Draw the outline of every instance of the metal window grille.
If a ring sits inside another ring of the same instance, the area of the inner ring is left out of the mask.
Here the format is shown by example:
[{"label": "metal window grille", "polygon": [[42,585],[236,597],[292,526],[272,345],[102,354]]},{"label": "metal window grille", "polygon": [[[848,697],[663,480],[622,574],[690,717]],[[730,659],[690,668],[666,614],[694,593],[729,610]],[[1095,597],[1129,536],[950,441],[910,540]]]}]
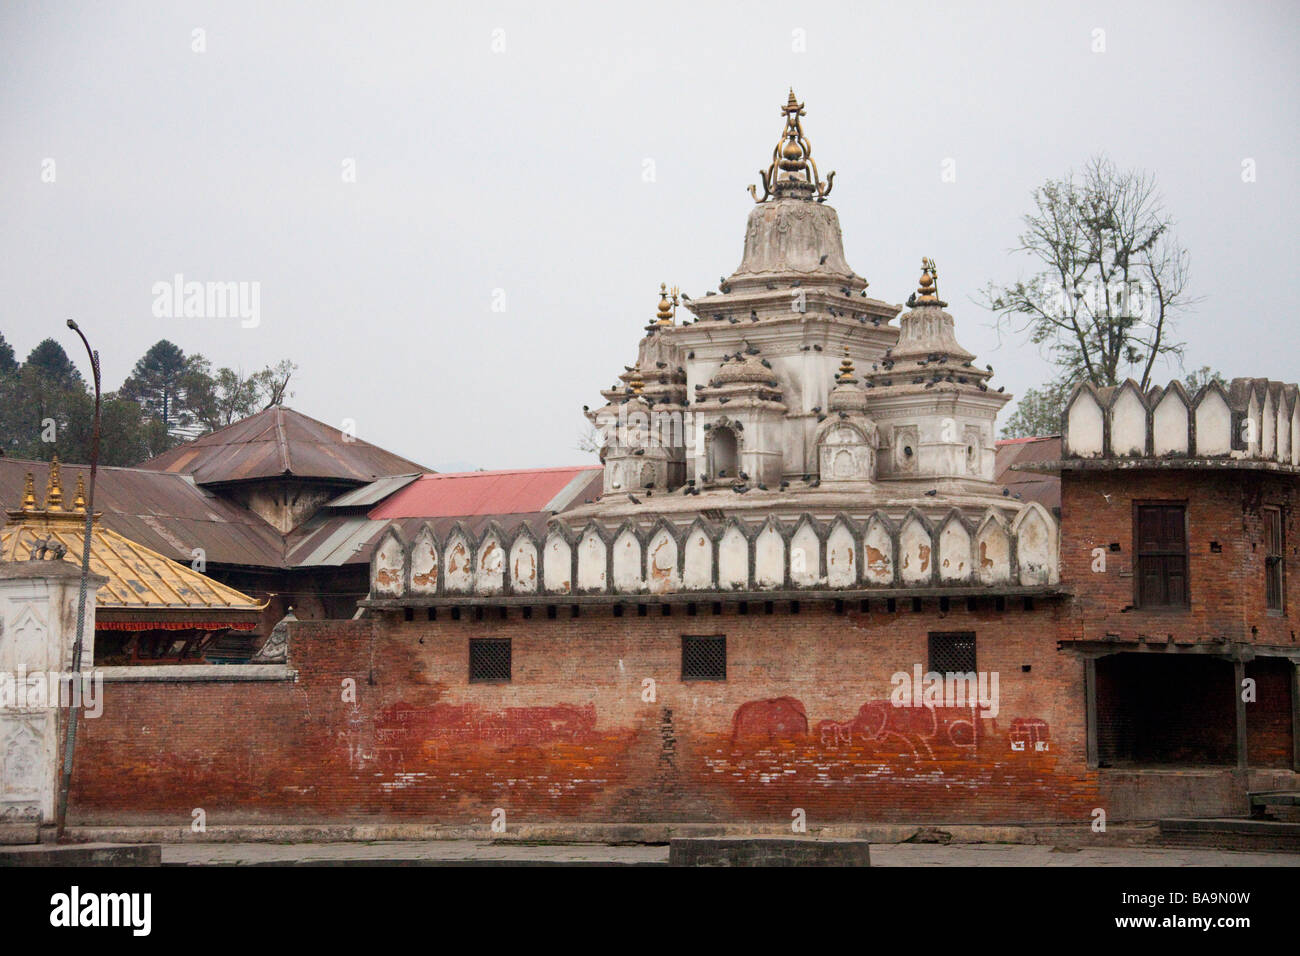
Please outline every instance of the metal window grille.
[{"label": "metal window grille", "polygon": [[511,639],[469,639],[469,682],[509,682],[511,678]]},{"label": "metal window grille", "polygon": [[712,636],[682,636],[682,680],[726,680],[726,639],[724,634]]},{"label": "metal window grille", "polygon": [[1263,508],[1262,515],[1264,522],[1266,599],[1268,610],[1284,610],[1284,552],[1283,527],[1281,510],[1277,508]]},{"label": "metal window grille", "polygon": [[929,633],[929,671],[938,674],[958,673],[971,673],[976,671],[976,636],[974,632]]}]

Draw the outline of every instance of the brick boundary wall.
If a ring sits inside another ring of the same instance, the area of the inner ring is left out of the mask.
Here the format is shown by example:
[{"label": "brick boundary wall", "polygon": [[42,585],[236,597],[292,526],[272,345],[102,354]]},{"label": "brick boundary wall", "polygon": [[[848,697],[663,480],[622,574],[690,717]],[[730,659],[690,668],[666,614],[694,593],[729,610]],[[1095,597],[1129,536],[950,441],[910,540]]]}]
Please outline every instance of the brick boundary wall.
[{"label": "brick boundary wall", "polygon": [[[837,614],[832,603],[738,609],[635,613],[615,618],[609,608],[560,609],[556,620],[511,610],[508,619],[416,620],[301,622],[290,631],[295,683],[117,683],[106,686],[104,716],[84,723],[72,795],[72,821],[81,824],[187,824],[198,807],[209,824],[416,820],[433,823],[487,823],[499,807],[509,823],[555,821],[788,823],[799,809],[809,822],[1088,822],[1100,799],[1098,775],[1085,768],[1082,663],[1054,648],[1062,609],[1054,601],[996,611],[990,598],[971,611],[959,600],[945,613],[930,599],[916,612],[903,600],[891,614],[882,602]],[[975,718],[969,707],[892,707],[890,675],[926,667],[930,631],[975,631],[978,669],[1000,675],[997,717]],[[681,636],[727,634],[727,680],[681,681]],[[507,684],[469,683],[466,663],[470,637],[512,637],[513,679]],[[355,682],[355,699],[345,699],[345,681]]]}]

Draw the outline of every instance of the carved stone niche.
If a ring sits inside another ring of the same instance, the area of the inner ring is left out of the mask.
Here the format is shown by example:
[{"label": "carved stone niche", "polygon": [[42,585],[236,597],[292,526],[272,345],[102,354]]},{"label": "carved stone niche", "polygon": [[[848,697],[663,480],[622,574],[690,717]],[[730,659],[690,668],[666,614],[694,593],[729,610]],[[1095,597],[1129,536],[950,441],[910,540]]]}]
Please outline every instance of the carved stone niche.
[{"label": "carved stone niche", "polygon": [[52,743],[54,722],[48,713],[0,715],[0,823],[38,822],[49,817],[56,757]]},{"label": "carved stone niche", "polygon": [[705,462],[710,484],[723,484],[735,481],[741,469],[742,454],[744,450],[743,432],[725,416],[722,416],[709,424],[705,439]]},{"label": "carved stone niche", "polygon": [[894,426],[892,441],[892,462],[894,474],[901,475],[915,474],[917,470],[917,464],[919,453],[919,435],[917,426],[913,425]]},{"label": "carved stone niche", "polygon": [[868,437],[858,425],[847,422],[826,423],[832,426],[818,436],[818,455],[819,475],[823,481],[869,480],[874,476],[874,450]]}]

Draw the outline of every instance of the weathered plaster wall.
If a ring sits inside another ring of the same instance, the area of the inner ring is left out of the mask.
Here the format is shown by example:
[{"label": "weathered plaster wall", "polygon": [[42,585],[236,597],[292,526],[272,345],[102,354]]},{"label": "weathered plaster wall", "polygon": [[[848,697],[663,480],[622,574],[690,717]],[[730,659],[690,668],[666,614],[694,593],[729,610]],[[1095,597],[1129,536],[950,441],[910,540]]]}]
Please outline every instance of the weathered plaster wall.
[{"label": "weathered plaster wall", "polygon": [[[516,819],[789,821],[792,809],[803,808],[811,821],[956,821],[1075,820],[1086,826],[1099,799],[1095,777],[1084,770],[1080,664],[1054,651],[1055,607],[994,609],[991,598],[973,612],[962,602],[945,614],[931,601],[918,614],[904,601],[891,614],[882,600],[866,612],[805,605],[798,614],[753,602],[747,614],[648,610],[646,617],[585,608],[580,618],[510,615],[435,621],[327,622],[293,625],[291,658],[300,675],[297,683],[108,684],[103,718],[87,722],[73,792],[74,819],[81,822],[190,822],[192,809],[204,808],[209,825],[235,821],[284,823],[366,818],[486,823],[497,806]],[[994,719],[973,719],[969,708],[896,708],[889,704],[891,674],[927,664],[927,634],[939,630],[976,630],[979,669],[1000,673],[1000,710]],[[719,633],[729,637],[726,682],[682,682],[680,636]],[[508,685],[467,683],[469,636],[513,637],[514,678]],[[346,679],[356,681],[356,702],[342,699]],[[654,700],[646,700],[647,679],[654,681]]]}]

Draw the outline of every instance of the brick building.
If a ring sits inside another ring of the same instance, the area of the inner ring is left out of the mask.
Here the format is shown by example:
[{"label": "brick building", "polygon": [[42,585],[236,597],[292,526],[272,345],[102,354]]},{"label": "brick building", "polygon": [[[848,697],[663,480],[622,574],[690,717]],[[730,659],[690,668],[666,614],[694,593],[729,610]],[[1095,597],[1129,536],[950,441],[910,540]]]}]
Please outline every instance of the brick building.
[{"label": "brick building", "polygon": [[[252,680],[114,684],[104,717],[86,728],[72,799],[80,822],[180,822],[202,805],[210,823],[371,819],[485,823],[497,807],[513,822],[693,820],[787,823],[801,812],[815,822],[1073,822],[1088,827],[1100,808],[1113,820],[1244,812],[1247,789],[1297,788],[1297,661],[1288,557],[1296,556],[1293,500],[1300,471],[1300,405],[1296,386],[1241,378],[1230,387],[1080,390],[1069,401],[1060,442],[995,443],[993,425],[1006,397],[958,341],[929,259],[906,307],[866,297],[867,283],[847,265],[838,224],[791,94],[780,140],[749,219],[742,264],[713,294],[681,301],[665,287],[632,364],[589,417],[603,434],[601,496],[538,521],[464,519],[403,508],[373,541],[363,619],[287,623],[285,662]],[[161,749],[140,732],[170,719],[173,728]]]}]

